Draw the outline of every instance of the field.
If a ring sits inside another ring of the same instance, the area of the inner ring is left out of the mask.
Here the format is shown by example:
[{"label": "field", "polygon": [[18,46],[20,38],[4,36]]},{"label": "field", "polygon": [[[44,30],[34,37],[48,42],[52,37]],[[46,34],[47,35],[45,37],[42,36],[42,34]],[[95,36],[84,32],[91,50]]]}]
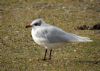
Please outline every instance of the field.
[{"label": "field", "polygon": [[[100,30],[77,30],[76,27],[79,26],[83,25],[83,24],[91,26],[95,24],[100,23],[100,1],[98,0],[0,0],[0,71],[100,71]],[[30,32],[31,34],[31,29],[26,29],[25,26],[30,23],[33,20],[37,18],[42,18],[48,23],[57,26],[61,28],[67,32],[74,33],[78,35],[85,36],[90,38],[94,41],[90,43],[66,43],[66,46],[61,48],[53,49],[52,58],[51,60],[44,61],[42,60],[44,53],[45,49],[40,47],[33,41]]]}]

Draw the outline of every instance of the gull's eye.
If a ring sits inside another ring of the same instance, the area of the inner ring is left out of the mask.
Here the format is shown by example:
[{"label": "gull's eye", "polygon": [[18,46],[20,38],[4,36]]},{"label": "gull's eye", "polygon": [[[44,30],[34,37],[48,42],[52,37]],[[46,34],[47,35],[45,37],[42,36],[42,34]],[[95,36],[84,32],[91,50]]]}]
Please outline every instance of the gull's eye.
[{"label": "gull's eye", "polygon": [[41,21],[34,23],[35,26],[40,26],[41,25]]},{"label": "gull's eye", "polygon": [[39,26],[39,23],[36,23],[33,25],[38,26]]}]

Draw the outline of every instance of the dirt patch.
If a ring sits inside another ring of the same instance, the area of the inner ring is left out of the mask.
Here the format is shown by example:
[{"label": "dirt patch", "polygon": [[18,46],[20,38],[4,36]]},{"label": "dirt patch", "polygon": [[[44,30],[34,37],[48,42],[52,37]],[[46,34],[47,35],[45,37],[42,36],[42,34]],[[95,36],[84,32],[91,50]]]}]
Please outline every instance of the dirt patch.
[{"label": "dirt patch", "polygon": [[82,25],[83,26],[78,26],[77,29],[82,30],[100,30],[100,23],[98,23],[92,26]]}]

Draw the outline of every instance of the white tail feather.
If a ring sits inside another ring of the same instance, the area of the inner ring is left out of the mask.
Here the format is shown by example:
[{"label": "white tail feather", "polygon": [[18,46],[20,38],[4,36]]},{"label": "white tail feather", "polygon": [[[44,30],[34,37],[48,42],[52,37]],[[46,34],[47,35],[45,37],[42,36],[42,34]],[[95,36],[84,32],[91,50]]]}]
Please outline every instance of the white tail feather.
[{"label": "white tail feather", "polygon": [[91,38],[85,37],[77,36],[78,41],[81,42],[92,42],[94,40],[89,39]]}]

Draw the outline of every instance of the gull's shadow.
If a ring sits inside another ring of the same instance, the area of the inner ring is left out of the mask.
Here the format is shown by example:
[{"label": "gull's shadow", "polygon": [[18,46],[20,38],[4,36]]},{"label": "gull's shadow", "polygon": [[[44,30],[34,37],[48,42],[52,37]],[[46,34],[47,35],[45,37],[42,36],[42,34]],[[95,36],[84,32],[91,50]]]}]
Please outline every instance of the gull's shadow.
[{"label": "gull's shadow", "polygon": [[84,60],[80,60],[78,61],[74,61],[80,63],[81,63],[85,64],[83,63],[94,64],[100,64],[100,61],[94,61]]},{"label": "gull's shadow", "polygon": [[76,60],[72,59],[73,60],[65,59],[60,60],[62,59],[54,59],[48,60],[50,59],[45,60],[41,59],[38,59],[38,61],[43,62],[50,62],[48,63],[58,62],[63,63],[61,62],[67,63],[65,62],[70,63],[75,63],[88,64],[100,64],[100,60],[78,60],[74,59]]}]

